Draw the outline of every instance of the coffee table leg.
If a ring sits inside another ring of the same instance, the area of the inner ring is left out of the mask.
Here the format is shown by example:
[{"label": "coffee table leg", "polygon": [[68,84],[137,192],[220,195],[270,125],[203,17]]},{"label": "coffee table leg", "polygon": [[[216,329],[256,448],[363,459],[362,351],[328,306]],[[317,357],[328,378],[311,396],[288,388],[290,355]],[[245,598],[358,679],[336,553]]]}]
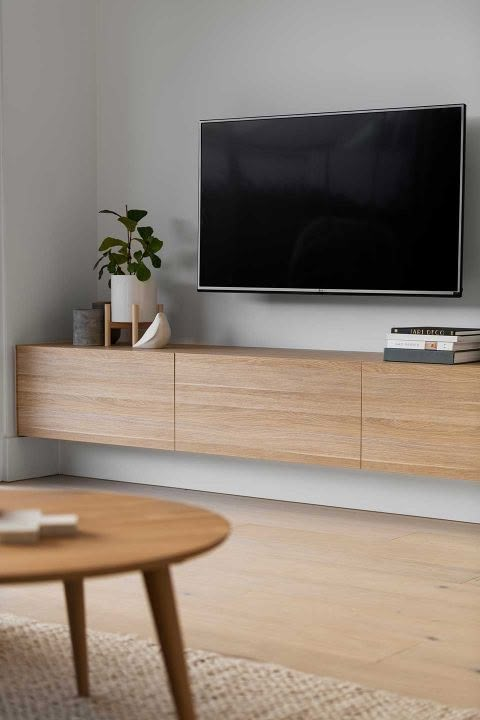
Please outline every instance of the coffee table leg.
[{"label": "coffee table leg", "polygon": [[144,571],[144,579],[159,642],[167,670],[172,693],[180,720],[196,720],[191,696],[180,628],[176,608],[174,592],[168,567],[153,571]]},{"label": "coffee table leg", "polygon": [[83,579],[64,581],[64,586],[70,632],[78,695],[85,697],[89,695],[88,662],[86,632]]}]

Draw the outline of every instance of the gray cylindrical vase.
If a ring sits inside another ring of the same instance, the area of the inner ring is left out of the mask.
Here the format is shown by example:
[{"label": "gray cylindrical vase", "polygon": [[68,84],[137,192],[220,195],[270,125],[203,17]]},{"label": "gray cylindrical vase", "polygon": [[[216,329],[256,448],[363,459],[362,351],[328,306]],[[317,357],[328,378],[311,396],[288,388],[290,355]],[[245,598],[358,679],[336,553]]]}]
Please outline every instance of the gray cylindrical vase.
[{"label": "gray cylindrical vase", "polygon": [[102,309],[73,309],[73,345],[80,346],[96,346],[104,344],[104,314]]}]

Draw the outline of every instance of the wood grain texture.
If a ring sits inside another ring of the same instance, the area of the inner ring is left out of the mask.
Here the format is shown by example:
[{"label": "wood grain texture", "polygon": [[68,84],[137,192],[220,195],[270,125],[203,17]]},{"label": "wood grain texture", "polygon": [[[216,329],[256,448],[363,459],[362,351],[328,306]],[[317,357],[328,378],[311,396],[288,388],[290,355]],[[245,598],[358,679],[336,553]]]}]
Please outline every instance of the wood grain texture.
[{"label": "wood grain texture", "polygon": [[[383,355],[379,353],[354,351],[318,350],[287,348],[271,348],[236,346],[221,346],[194,344],[179,344],[171,343],[166,348],[151,350],[150,352],[161,354],[174,352],[176,354],[199,354],[203,355],[263,358],[297,358],[309,360],[336,360],[345,362],[382,361]],[[84,351],[109,353],[116,352],[138,352],[126,344],[117,344],[109,348],[91,347],[83,347]],[[72,348],[71,342],[52,342],[46,343],[18,345],[17,348],[47,347],[49,348],[66,349]],[[112,323],[112,327],[130,327],[130,323]],[[151,323],[140,323],[140,325],[147,325]]]},{"label": "wood grain texture", "polygon": [[64,587],[72,650],[78,695],[82,697],[89,696],[88,652],[87,647],[86,627],[84,593],[83,580],[78,578],[77,580],[69,580],[64,582]]},{"label": "wood grain texture", "polygon": [[19,435],[170,450],[174,450],[174,355],[170,352],[130,351],[126,349],[43,346],[18,346],[17,351],[17,422]]},{"label": "wood grain texture", "polygon": [[139,569],[143,571],[157,569],[163,565],[184,560],[213,548],[225,539],[229,531],[228,523],[220,516],[205,510],[181,504],[127,495],[108,493],[32,491],[0,488],[0,507],[8,510],[38,506],[45,513],[62,514],[73,509],[79,516],[79,532],[73,537],[42,539],[38,546],[3,546],[1,552],[0,583],[29,582],[58,579],[68,580]]},{"label": "wood grain texture", "polygon": [[480,480],[480,367],[478,363],[467,366],[449,366],[391,363],[363,363],[362,368],[362,468],[368,469],[474,480]]},{"label": "wood grain texture", "polygon": [[364,361],[382,361],[383,357],[381,353],[349,351],[300,349],[292,348],[282,348],[226,346],[194,345],[184,344],[175,344],[167,346],[177,354],[229,357],[266,358],[311,360],[324,361],[334,361],[346,363],[358,363]]},{"label": "wood grain texture", "polygon": [[19,435],[265,459],[478,480],[480,475],[480,363],[454,366],[383,362],[379,353],[185,345],[173,345],[161,350],[134,350],[127,346],[77,348],[64,343],[17,347],[17,414]]},{"label": "wood grain texture", "polygon": [[[328,675],[418,697],[425,697],[449,704],[468,707],[480,705],[479,649],[480,645],[480,557],[480,525],[241,497],[73,477],[54,477],[20,483],[29,487],[99,489],[201,505],[230,519],[233,529],[231,538],[213,553],[175,566],[173,573],[187,646],[281,664],[318,675]],[[137,573],[86,580],[89,628],[108,632],[135,633],[153,641],[154,629],[146,611],[141,576]],[[66,622],[63,602],[57,583],[38,583],[33,590],[29,585],[1,586],[0,611],[30,616],[45,622]]]},{"label": "wood grain texture", "polygon": [[111,303],[106,303],[104,307],[104,346],[108,348],[111,346]]},{"label": "wood grain texture", "polygon": [[144,573],[144,579],[159,644],[166,666],[170,687],[177,711],[179,720],[195,720],[196,716],[193,705],[184,651],[182,635],[177,612],[174,591],[169,569],[165,567],[155,571]]},{"label": "wood grain texture", "polygon": [[306,463],[316,463],[358,468],[360,464],[361,367],[359,362],[345,362],[335,359],[324,360],[295,357],[221,355],[177,353],[175,364],[176,390],[176,450]]}]

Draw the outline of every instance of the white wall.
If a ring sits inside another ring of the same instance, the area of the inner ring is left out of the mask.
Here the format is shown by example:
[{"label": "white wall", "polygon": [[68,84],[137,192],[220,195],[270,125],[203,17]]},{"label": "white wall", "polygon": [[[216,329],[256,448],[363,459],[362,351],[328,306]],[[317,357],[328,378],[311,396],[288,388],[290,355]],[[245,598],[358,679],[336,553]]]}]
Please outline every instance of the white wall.
[{"label": "white wall", "polygon": [[60,471],[65,474],[172,487],[333,506],[480,523],[480,483],[432,478],[418,478],[414,476],[364,472],[286,463],[264,462],[231,458],[95,445],[82,445],[78,443],[60,443]]},{"label": "white wall", "polygon": [[3,264],[2,287],[4,330],[2,353],[5,391],[2,397],[5,412],[6,460],[3,465],[3,477],[13,478],[58,471],[58,444],[15,438],[13,349],[15,344],[72,337],[72,308],[87,305],[96,297],[95,276],[91,269],[95,258],[96,226],[96,62],[95,58],[96,0],[1,0],[2,87],[1,98],[2,114],[3,218],[1,239]]},{"label": "white wall", "polygon": [[[98,207],[95,192],[95,0],[2,0],[5,209],[4,250],[9,274],[4,285],[8,378],[12,378],[12,344],[71,335],[71,307],[89,302],[95,290],[90,269],[95,243],[95,210],[101,206],[117,208],[125,201],[151,210],[151,218],[165,242],[165,266],[159,278],[176,339],[217,343],[380,350],[385,330],[393,323],[478,323],[480,318],[480,216],[475,199],[480,185],[480,87],[478,83],[480,6],[477,0],[342,0],[201,0],[99,0],[98,49]],[[335,298],[197,294],[195,290],[197,183],[197,120],[204,118],[455,102],[468,103],[465,296],[462,300]],[[480,484],[353,472],[292,465],[61,443],[60,468],[63,472],[241,493],[415,514],[478,520]],[[19,476],[46,471],[56,463],[56,444],[12,439],[9,454]],[[14,435],[12,386],[7,399],[7,434]],[[100,237],[112,227],[108,218],[100,218]]]},{"label": "white wall", "polygon": [[[478,324],[480,320],[480,207],[476,199],[480,188],[480,2],[476,0],[269,0],[181,0],[100,0],[99,59],[100,118],[99,125],[99,202],[103,207],[120,206],[124,200],[151,209],[152,220],[165,242],[165,267],[159,277],[176,338],[216,343],[370,350],[381,350],[386,329],[395,323]],[[443,103],[466,102],[468,106],[467,185],[465,227],[465,296],[461,299],[373,298],[199,294],[195,290],[197,211],[197,128],[198,119]],[[111,222],[107,217],[101,221],[101,233],[110,232]]]},{"label": "white wall", "polygon": [[[3,170],[3,106],[1,84],[0,85],[0,482],[6,478],[6,439],[5,435],[6,427],[6,411],[7,405],[5,395],[7,385],[6,362],[5,316],[6,300],[5,292],[6,280],[4,230],[4,193]],[[0,78],[3,78],[3,61],[2,54],[0,51]],[[0,13],[0,45],[1,47],[2,26]]]},{"label": "white wall", "polygon": [[[478,325],[480,321],[480,145],[480,2],[474,0],[277,0],[100,0],[98,43],[99,121],[98,189],[100,206],[116,208],[124,202],[151,210],[151,221],[165,241],[165,265],[158,277],[176,340],[245,345],[381,350],[385,331],[393,324],[421,323]],[[198,119],[461,102],[468,104],[465,221],[465,295],[462,299],[374,298],[197,294],[195,273],[197,218],[197,127]],[[269,463],[63,443],[61,447],[61,470],[67,473],[397,512],[480,522],[480,484]],[[111,220],[100,219],[100,236],[111,231]]]}]

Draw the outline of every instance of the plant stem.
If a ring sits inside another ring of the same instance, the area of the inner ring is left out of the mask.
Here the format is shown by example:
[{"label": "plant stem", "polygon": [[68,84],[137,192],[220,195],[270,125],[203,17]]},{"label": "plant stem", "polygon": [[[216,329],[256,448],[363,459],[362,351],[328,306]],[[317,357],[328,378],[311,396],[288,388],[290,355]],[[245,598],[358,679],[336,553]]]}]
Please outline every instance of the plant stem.
[{"label": "plant stem", "polygon": [[[127,237],[128,241],[127,250],[127,272],[129,272],[128,270],[128,266],[131,262],[131,246],[132,238],[131,233],[127,228]],[[128,207],[126,203],[125,208],[125,216],[128,217]]]}]

